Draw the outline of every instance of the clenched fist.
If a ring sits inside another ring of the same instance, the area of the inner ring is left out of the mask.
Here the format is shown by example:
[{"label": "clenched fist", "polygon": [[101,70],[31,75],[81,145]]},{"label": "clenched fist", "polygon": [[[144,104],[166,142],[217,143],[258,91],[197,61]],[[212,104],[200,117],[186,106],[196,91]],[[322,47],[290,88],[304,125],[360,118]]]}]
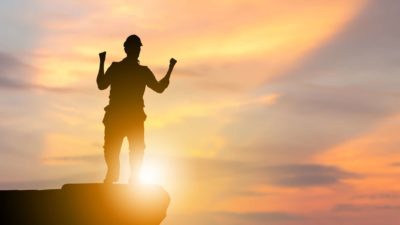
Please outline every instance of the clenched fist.
[{"label": "clenched fist", "polygon": [[177,62],[177,60],[173,58],[171,58],[170,61],[170,67],[174,67],[174,66]]},{"label": "clenched fist", "polygon": [[99,57],[101,62],[104,62],[106,58],[106,52],[105,51],[100,53],[99,52]]}]

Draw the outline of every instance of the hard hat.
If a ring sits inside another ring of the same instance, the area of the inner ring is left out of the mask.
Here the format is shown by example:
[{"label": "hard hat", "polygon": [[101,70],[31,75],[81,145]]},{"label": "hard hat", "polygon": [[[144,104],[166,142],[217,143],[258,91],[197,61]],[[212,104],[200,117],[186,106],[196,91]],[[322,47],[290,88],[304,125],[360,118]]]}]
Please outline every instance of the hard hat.
[{"label": "hard hat", "polygon": [[140,38],[136,35],[130,35],[126,40],[124,43],[124,47],[127,48],[129,46],[136,46],[134,47],[142,46],[142,44]]}]

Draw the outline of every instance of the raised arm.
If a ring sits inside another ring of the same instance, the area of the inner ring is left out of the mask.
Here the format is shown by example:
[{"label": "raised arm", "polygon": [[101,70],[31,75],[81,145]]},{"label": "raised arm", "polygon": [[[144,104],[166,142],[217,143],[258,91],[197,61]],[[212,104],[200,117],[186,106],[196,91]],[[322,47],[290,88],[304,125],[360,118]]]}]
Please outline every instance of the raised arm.
[{"label": "raised arm", "polygon": [[96,81],[97,83],[98,89],[103,90],[107,88],[110,84],[110,80],[109,78],[105,76],[104,69],[104,64],[106,56],[106,52],[101,52],[103,53],[99,53],[99,61],[100,59],[99,69]]},{"label": "raised arm", "polygon": [[174,67],[177,62],[177,60],[173,58],[171,58],[170,61],[169,68],[164,78],[162,78],[168,80],[168,83],[170,78],[170,77]]},{"label": "raised arm", "polygon": [[174,67],[177,61],[173,58],[171,58],[170,61],[169,68],[165,76],[159,81],[156,80],[153,73],[149,70],[150,74],[149,79],[147,85],[149,87],[153,90],[158,93],[162,93],[168,86],[169,84],[169,80]]}]

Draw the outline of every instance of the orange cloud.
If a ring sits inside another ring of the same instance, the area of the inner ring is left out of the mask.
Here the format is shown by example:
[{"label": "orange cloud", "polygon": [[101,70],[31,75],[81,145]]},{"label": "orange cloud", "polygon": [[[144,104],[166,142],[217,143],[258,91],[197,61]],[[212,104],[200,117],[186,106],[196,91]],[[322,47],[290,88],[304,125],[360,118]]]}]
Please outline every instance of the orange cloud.
[{"label": "orange cloud", "polygon": [[358,137],[341,144],[320,154],[315,157],[315,161],[329,165],[333,165],[361,175],[361,179],[350,180],[345,182],[352,187],[352,191],[345,193],[341,193],[341,195],[347,195],[349,201],[364,204],[378,203],[393,204],[400,204],[400,198],[356,198],[356,196],[375,195],[380,193],[383,195],[400,192],[400,185],[398,178],[400,171],[399,163],[400,161],[400,154],[397,147],[400,146],[400,140],[398,134],[400,131],[400,115],[395,115],[388,118],[373,129],[364,133]]},{"label": "orange cloud", "polygon": [[92,145],[86,139],[81,136],[75,136],[66,134],[58,133],[47,133],[44,139],[44,147],[41,158],[43,159],[43,163],[49,165],[53,165],[72,164],[80,162],[75,160],[64,160],[64,158],[77,158],[84,156],[100,154],[103,152]]},{"label": "orange cloud", "polygon": [[[308,4],[288,4],[276,1],[260,1],[249,3],[242,1],[233,1],[217,3],[213,2],[210,9],[211,2],[175,4],[156,2],[149,3],[145,2],[128,4],[125,0],[104,4],[88,1],[84,2],[86,13],[76,18],[73,17],[41,21],[43,27],[47,29],[36,49],[37,59],[35,65],[39,65],[43,71],[37,75],[36,83],[52,86],[67,86],[75,84],[82,78],[81,73],[95,74],[96,68],[91,60],[81,60],[91,58],[96,59],[97,52],[104,50],[111,51],[112,59],[123,57],[122,42],[126,35],[131,32],[143,33],[144,44],[142,56],[143,61],[152,65],[165,65],[170,56],[174,56],[180,59],[181,65],[193,65],[218,61],[235,60],[240,62],[241,58],[256,57],[263,57],[272,64],[268,77],[278,74],[300,60],[303,56],[325,42],[344,27],[359,11],[365,1],[361,0],[328,2],[319,0],[314,0]],[[261,77],[253,73],[251,82],[255,83],[265,78],[265,73]],[[48,57],[44,56],[42,52],[53,52]],[[238,75],[231,78],[240,80]]]}]

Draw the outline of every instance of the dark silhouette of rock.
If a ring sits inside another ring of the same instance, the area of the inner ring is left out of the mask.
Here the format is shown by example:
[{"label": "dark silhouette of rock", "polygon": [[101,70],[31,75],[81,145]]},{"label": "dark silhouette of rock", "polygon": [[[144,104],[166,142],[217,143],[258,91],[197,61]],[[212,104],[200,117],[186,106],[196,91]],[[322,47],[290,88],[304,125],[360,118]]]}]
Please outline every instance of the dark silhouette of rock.
[{"label": "dark silhouette of rock", "polygon": [[166,213],[170,200],[168,193],[161,186],[151,185],[139,185],[135,186],[119,184],[65,184],[62,189],[46,190],[8,190],[0,191],[0,224],[9,225],[159,225],[166,216]]}]

